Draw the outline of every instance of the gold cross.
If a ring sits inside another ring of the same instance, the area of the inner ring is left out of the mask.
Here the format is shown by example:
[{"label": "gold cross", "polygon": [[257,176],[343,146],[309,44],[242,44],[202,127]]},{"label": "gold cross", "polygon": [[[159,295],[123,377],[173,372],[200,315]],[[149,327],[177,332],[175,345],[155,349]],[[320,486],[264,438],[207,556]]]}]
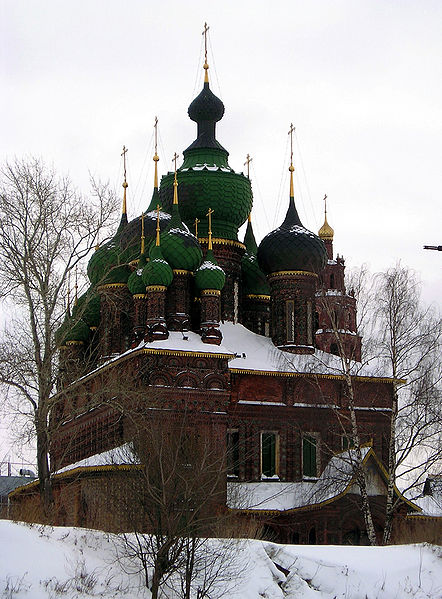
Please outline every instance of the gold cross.
[{"label": "gold cross", "polygon": [[245,167],[247,164],[247,177],[250,178],[249,175],[249,167],[250,163],[253,159],[248,153],[246,157],[246,162],[244,164]]},{"label": "gold cross", "polygon": [[323,200],[325,204],[325,216],[327,213],[327,209],[326,204],[327,194],[325,194]]},{"label": "gold cross", "polygon": [[197,218],[196,217],[194,221],[195,229],[195,237],[198,237],[198,223],[201,221]]},{"label": "gold cross", "polygon": [[123,156],[124,168],[124,179],[126,182],[126,154],[128,151],[124,144],[123,149],[121,156]]},{"label": "gold cross", "polygon": [[290,135],[290,139],[291,155],[291,165],[293,165],[293,132],[295,132],[296,127],[294,127],[293,123],[291,123],[289,133],[288,131],[288,135]]},{"label": "gold cross", "polygon": [[202,35],[204,36],[205,52],[205,62],[207,65],[207,33],[209,29],[209,27],[205,21],[204,28]]},{"label": "gold cross", "polygon": [[144,221],[145,213],[143,212],[141,216],[141,255],[144,254],[145,250],[145,244],[144,225]]}]

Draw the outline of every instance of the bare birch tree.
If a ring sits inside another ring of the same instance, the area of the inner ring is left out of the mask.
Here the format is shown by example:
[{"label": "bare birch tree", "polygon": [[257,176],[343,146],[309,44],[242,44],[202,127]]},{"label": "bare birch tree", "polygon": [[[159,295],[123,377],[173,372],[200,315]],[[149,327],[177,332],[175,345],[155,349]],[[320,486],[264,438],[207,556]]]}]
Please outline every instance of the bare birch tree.
[{"label": "bare birch tree", "polygon": [[47,515],[52,503],[52,493],[49,468],[49,415],[57,374],[55,333],[63,317],[70,273],[80,265],[103,232],[103,228],[111,224],[115,213],[115,196],[106,185],[94,184],[92,198],[83,199],[67,178],[59,177],[39,159],[31,158],[4,164],[0,174],[0,297],[9,309],[15,311],[17,318],[7,326],[0,343],[0,381],[21,406],[22,411],[31,417],[37,445],[37,464],[41,501]]},{"label": "bare birch tree", "polygon": [[441,363],[440,358],[442,325],[440,317],[433,307],[423,307],[420,297],[420,284],[415,273],[400,264],[376,275],[372,284],[369,274],[364,270],[352,279],[358,283],[355,290],[356,297],[361,299],[358,328],[359,333],[365,335],[361,364],[354,363],[354,357],[345,345],[338,324],[339,317],[335,304],[331,308],[325,295],[318,298],[329,316],[341,366],[340,371],[344,378],[348,412],[348,418],[343,425],[343,429],[349,427],[349,437],[353,449],[352,468],[360,490],[362,501],[362,510],[370,543],[377,544],[372,513],[367,491],[367,480],[362,467],[363,456],[360,430],[355,409],[354,375],[366,364],[376,364],[378,374],[392,378],[391,411],[388,415],[389,423],[386,442],[388,447],[386,468],[388,476],[383,538],[381,543],[386,544],[390,541],[394,517],[401,500],[395,492],[400,477],[402,491],[408,495],[420,487],[426,474],[440,468],[442,456],[442,443],[440,433],[442,422],[442,411],[440,404]]}]

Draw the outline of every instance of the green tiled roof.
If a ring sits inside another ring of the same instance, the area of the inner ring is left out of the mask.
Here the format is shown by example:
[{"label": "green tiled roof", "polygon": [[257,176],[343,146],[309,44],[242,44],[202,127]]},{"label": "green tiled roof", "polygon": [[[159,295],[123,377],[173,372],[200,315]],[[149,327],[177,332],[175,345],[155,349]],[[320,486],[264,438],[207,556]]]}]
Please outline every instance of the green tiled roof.
[{"label": "green tiled roof", "polygon": [[142,274],[142,280],[145,286],[158,285],[169,286],[173,279],[173,272],[171,268],[164,258],[160,246],[152,245],[149,254],[149,261],[144,268]]}]

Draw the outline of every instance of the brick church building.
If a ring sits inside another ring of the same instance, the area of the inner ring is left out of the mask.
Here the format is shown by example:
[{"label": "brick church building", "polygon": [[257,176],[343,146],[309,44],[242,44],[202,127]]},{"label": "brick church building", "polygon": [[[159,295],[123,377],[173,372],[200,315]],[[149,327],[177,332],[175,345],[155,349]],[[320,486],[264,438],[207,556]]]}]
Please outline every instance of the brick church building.
[{"label": "brick church building", "polygon": [[[345,287],[344,258],[334,255],[333,230],[326,220],[317,235],[306,228],[299,219],[293,185],[293,153],[289,167],[290,177],[285,220],[257,245],[252,228],[252,189],[249,177],[230,168],[227,151],[216,138],[216,123],[224,117],[224,104],[210,89],[206,59],[204,88],[189,106],[188,115],[197,125],[196,138],[183,152],[183,164],[157,181],[158,154],[154,154],[155,175],[152,199],[143,214],[128,222],[126,211],[126,176],[123,185],[123,215],[114,237],[95,251],[88,264],[89,290],[78,298],[59,331],[59,388],[53,406],[51,458],[58,524],[108,527],[104,507],[97,506],[117,476],[122,480],[136,465],[114,453],[134,441],[136,427],[130,407],[137,406],[137,418],[147,418],[151,427],[184,426],[187,434],[202,436],[223,460],[223,508],[260,523],[264,536],[284,542],[309,543],[364,543],[364,523],[360,509],[360,496],[352,467],[352,435],[349,423],[348,394],[341,362],[342,353],[351,358],[355,406],[376,529],[380,534],[386,485],[385,469],[391,408],[392,379],[377,376],[361,363],[361,339],[357,331],[356,297]],[[38,492],[36,482],[16,490],[11,498],[16,503],[32,502]],[[238,229],[248,220],[244,241],[238,238]],[[231,493],[240,490],[242,501],[235,504]],[[417,508],[403,499],[403,511]]]}]

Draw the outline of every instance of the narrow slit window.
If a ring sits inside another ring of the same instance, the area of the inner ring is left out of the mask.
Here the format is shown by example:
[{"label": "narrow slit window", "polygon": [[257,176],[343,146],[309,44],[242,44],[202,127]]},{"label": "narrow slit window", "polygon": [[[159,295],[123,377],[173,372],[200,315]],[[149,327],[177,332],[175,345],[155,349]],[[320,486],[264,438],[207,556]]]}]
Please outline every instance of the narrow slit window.
[{"label": "narrow slit window", "polygon": [[295,311],[294,300],[286,300],[286,334],[288,343],[293,343],[295,340]]}]

